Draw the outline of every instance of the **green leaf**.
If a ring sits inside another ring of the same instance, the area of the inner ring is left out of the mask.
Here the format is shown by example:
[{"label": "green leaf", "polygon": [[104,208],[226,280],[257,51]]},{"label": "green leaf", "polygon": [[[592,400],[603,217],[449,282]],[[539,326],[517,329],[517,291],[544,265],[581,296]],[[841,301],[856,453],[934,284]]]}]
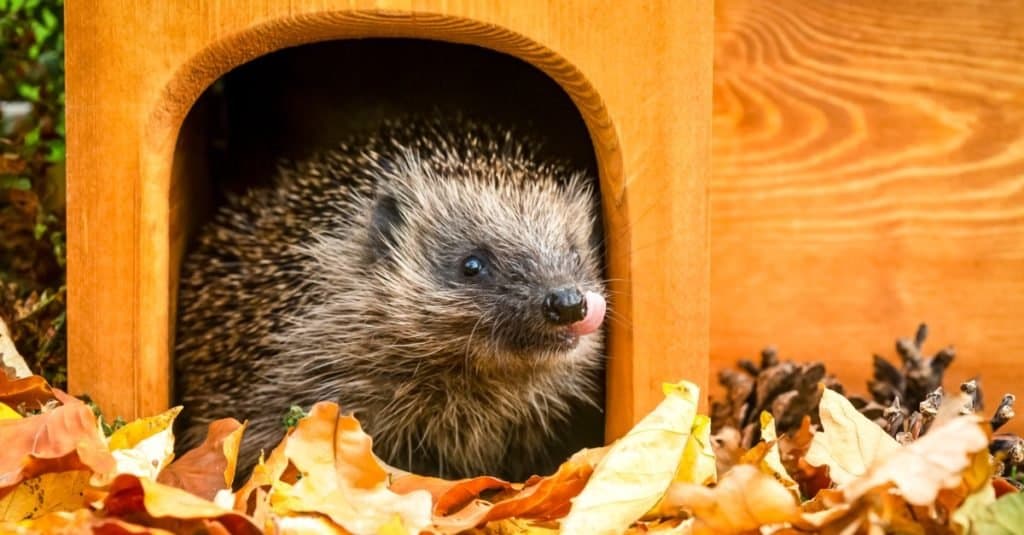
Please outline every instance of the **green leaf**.
[{"label": "green leaf", "polygon": [[39,86],[35,86],[26,83],[22,83],[17,86],[18,95],[27,100],[35,102],[39,100],[40,94],[40,90]]},{"label": "green leaf", "polygon": [[53,12],[48,6],[44,6],[41,12],[42,21],[45,26],[50,29],[55,29],[57,26],[59,21],[57,17]]},{"label": "green leaf", "polygon": [[38,57],[38,47],[39,43],[45,42],[48,37],[52,34],[53,28],[47,26],[37,21],[32,21],[30,25],[37,42],[35,47],[36,53],[34,56],[30,54],[32,58]]},{"label": "green leaf", "polygon": [[24,143],[27,148],[31,148],[36,146],[38,144],[40,136],[40,128],[41,127],[37,126],[27,133],[24,138]]},{"label": "green leaf", "polygon": [[0,176],[0,190],[6,189],[10,189],[26,191],[32,189],[31,180],[27,177],[6,175],[8,176]]},{"label": "green leaf", "polygon": [[[1014,493],[1005,495],[994,502],[982,507],[973,506],[971,496],[954,516],[954,521],[967,529],[965,533],[973,535],[1015,535],[1020,533],[1020,527],[1024,525],[1024,493]],[[978,494],[977,496],[984,496],[983,492]],[[986,501],[984,497],[980,501]],[[960,514],[962,510],[965,514]]]},{"label": "green leaf", "polygon": [[66,147],[64,141],[60,140],[56,140],[48,143],[49,153],[46,158],[46,162],[55,163],[60,162],[64,160],[66,155]]},{"label": "green leaf", "polygon": [[43,223],[36,223],[34,227],[34,239],[39,240],[46,234],[47,226]]},{"label": "green leaf", "polygon": [[10,11],[13,13],[20,11],[24,5],[24,0],[13,0],[12,2]]}]

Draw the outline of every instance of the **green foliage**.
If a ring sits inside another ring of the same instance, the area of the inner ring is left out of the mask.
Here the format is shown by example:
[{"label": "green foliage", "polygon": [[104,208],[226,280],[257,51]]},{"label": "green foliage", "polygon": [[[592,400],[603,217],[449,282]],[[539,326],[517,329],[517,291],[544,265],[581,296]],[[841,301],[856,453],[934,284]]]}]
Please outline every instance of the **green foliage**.
[{"label": "green foliage", "polygon": [[35,372],[43,374],[54,386],[63,386],[65,379],[65,198],[64,47],[63,0],[0,0],[0,161],[0,317],[10,326],[16,344]]},{"label": "green foliage", "polygon": [[285,428],[289,429],[297,426],[299,420],[300,420],[309,414],[299,406],[293,404],[283,418],[282,422]]}]

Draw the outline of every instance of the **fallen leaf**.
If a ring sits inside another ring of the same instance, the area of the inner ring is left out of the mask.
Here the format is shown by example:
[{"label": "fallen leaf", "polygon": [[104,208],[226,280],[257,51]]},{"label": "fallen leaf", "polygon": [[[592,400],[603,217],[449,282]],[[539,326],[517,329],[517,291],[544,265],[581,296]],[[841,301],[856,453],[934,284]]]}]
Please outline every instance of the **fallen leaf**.
[{"label": "fallen leaf", "polygon": [[66,403],[44,413],[21,419],[0,420],[0,436],[4,437],[4,446],[0,451],[0,498],[4,497],[23,481],[48,472],[87,470],[99,473],[108,473],[117,466],[106,446],[92,410],[80,401],[65,396]]},{"label": "fallen leaf", "polygon": [[431,494],[434,505],[433,514],[439,516],[444,516],[464,507],[472,501],[480,497],[481,492],[507,490],[514,488],[509,482],[497,478],[486,476],[452,481],[439,478],[412,475],[408,475],[393,481],[389,488],[395,493],[404,494],[418,490],[425,490]]},{"label": "fallen leaf", "polygon": [[111,451],[134,448],[140,442],[158,433],[170,428],[183,407],[178,406],[170,409],[158,415],[135,420],[126,424],[117,430],[109,437],[108,446]]},{"label": "fallen leaf", "polygon": [[221,489],[230,489],[233,483],[239,448],[245,427],[235,419],[228,418],[210,422],[207,435],[203,443],[182,455],[159,474],[157,478],[158,482],[182,489],[202,498],[212,500]]},{"label": "fallen leaf", "polygon": [[908,503],[920,506],[933,505],[941,489],[956,487],[962,483],[966,471],[973,466],[975,455],[987,455],[988,436],[976,415],[958,417],[938,429],[933,429],[916,441],[893,451],[884,458],[879,458],[864,476],[848,483],[844,488],[846,499],[851,502],[879,487],[893,484]]},{"label": "fallen leaf", "polygon": [[23,406],[31,411],[39,409],[55,398],[54,394],[51,388],[41,376],[30,376],[19,379],[8,378],[5,373],[0,373],[0,402],[5,404],[12,408],[17,409]]},{"label": "fallen leaf", "polygon": [[91,471],[76,470],[42,474],[42,475],[23,481],[0,500],[0,522],[20,521],[39,517],[46,514],[58,511],[72,511],[86,506],[82,491],[88,486]]},{"label": "fallen leaf", "polygon": [[823,431],[815,434],[805,457],[806,462],[812,466],[828,466],[829,476],[837,485],[842,486],[865,474],[873,463],[899,449],[899,444],[879,426],[858,412],[845,397],[829,389],[824,389],[819,406],[820,416]]},{"label": "fallen leaf", "polygon": [[434,527],[445,533],[455,533],[487,523],[512,518],[540,521],[547,521],[564,517],[570,510],[572,498],[578,495],[584,487],[597,465],[607,453],[609,448],[582,449],[561,465],[555,474],[545,477],[532,477],[525,484],[522,490],[512,496],[494,503],[478,500],[472,502],[453,514],[434,518]]},{"label": "fallen leaf", "polygon": [[135,522],[179,533],[196,531],[196,526],[205,526],[207,521],[215,521],[229,533],[235,535],[253,535],[261,533],[258,527],[246,516],[237,512],[225,509],[182,490],[132,475],[120,475],[112,482],[109,492],[102,502],[102,509],[108,516],[127,518]]},{"label": "fallen leaf", "polygon": [[828,468],[824,466],[812,466],[806,462],[805,456],[813,440],[814,434],[812,430],[811,417],[805,414],[799,428],[793,432],[782,436],[779,440],[779,450],[783,465],[787,471],[798,484],[803,496],[816,496],[820,491],[831,487],[832,482],[828,475]]},{"label": "fallen leaf", "polygon": [[695,518],[691,533],[724,535],[745,533],[766,525],[792,522],[800,517],[801,512],[789,490],[771,476],[750,465],[737,465],[723,476],[717,486],[713,488],[690,484],[673,484],[666,494],[665,501],[668,506],[689,510]]},{"label": "fallen leaf", "polygon": [[0,420],[21,419],[22,417],[19,413],[4,403],[0,403]]},{"label": "fallen leaf", "polygon": [[415,491],[402,495],[393,492],[387,488],[387,473],[376,462],[372,452],[372,441],[353,417],[341,414],[337,404],[323,402],[315,404],[309,414],[300,420],[294,430],[286,439],[283,453],[303,476],[292,485],[279,480],[273,482],[268,497],[271,508],[277,515],[290,515],[313,512],[322,514],[353,534],[376,533],[385,526],[393,525],[397,516],[406,532],[417,533],[431,525],[431,497],[428,491]]},{"label": "fallen leaf", "polygon": [[763,411],[760,416],[761,434],[761,442],[741,457],[740,462],[744,464],[750,464],[756,466],[764,473],[772,476],[786,487],[796,499],[800,500],[800,489],[798,484],[789,474],[782,463],[774,419],[768,411]]},{"label": "fallen leaf", "polygon": [[0,524],[0,533],[34,535],[42,534],[83,535],[91,534],[100,535],[121,535],[128,534],[151,535],[175,535],[171,531],[129,523],[120,519],[99,517],[92,510],[80,509],[73,512],[54,512],[29,521],[13,524]]},{"label": "fallen leaf", "polygon": [[560,522],[563,533],[574,534],[621,533],[658,503],[676,474],[694,422],[700,391],[697,385],[684,381],[679,383],[664,385],[665,397],[659,405],[610,448],[579,495],[573,499],[570,513]]},{"label": "fallen leaf", "polygon": [[[691,483],[701,485],[707,485],[715,483],[717,479],[716,457],[711,445],[711,438],[710,434],[711,422],[709,417],[705,415],[696,415],[676,474],[672,483]],[[663,507],[663,497],[653,508],[644,515],[643,519],[654,519],[672,516],[672,512]]]}]

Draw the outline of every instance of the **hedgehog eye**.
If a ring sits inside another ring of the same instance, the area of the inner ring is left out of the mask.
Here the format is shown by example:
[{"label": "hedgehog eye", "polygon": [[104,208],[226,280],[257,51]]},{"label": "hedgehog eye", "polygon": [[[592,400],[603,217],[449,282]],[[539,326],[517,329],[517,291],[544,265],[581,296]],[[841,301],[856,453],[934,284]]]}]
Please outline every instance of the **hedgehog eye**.
[{"label": "hedgehog eye", "polygon": [[467,277],[474,277],[480,274],[485,269],[485,264],[483,260],[476,256],[472,255],[465,258],[462,263],[463,274]]}]

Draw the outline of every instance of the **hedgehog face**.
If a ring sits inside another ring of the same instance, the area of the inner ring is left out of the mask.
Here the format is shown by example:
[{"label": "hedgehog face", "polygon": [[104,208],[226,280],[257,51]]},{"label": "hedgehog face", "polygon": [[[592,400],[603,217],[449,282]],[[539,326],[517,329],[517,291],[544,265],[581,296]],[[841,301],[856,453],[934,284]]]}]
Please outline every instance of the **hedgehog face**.
[{"label": "hedgehog face", "polygon": [[[559,181],[551,176],[524,176],[521,180],[468,177],[441,177],[413,173],[377,199],[371,220],[371,246],[377,278],[406,292],[383,291],[382,299],[395,299],[388,306],[412,313],[419,328],[408,332],[431,332],[433,356],[445,356],[455,362],[469,362],[477,369],[504,369],[517,365],[533,368],[594,361],[599,351],[605,307],[595,226],[593,194],[580,177]],[[445,340],[443,352],[435,346]]]}]

